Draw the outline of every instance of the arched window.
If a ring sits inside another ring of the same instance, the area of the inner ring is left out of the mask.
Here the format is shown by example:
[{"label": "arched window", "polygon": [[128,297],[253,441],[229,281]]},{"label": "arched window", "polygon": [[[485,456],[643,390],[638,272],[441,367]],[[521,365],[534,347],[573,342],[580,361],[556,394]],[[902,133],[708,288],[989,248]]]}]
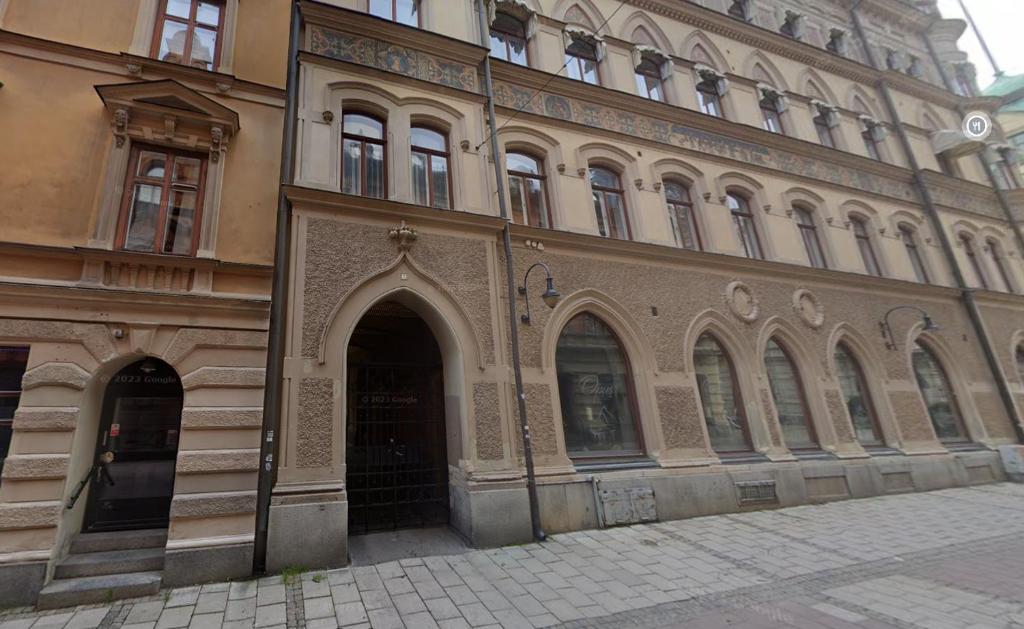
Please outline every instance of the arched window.
[{"label": "arched window", "polygon": [[733,193],[727,193],[727,204],[732,216],[736,234],[743,246],[745,254],[748,258],[765,259],[749,203],[746,197]]},{"label": "arched window", "polygon": [[598,70],[598,57],[596,44],[586,39],[574,38],[572,42],[565,50],[567,77],[594,85],[600,85]]},{"label": "arched window", "polygon": [[644,55],[640,63],[635,69],[635,77],[638,94],[649,99],[663,102],[665,99],[664,87],[661,74],[661,69],[659,63],[648,55]]},{"label": "arched window", "polygon": [[708,333],[699,338],[694,351],[694,364],[697,383],[712,448],[717,452],[733,452],[748,451],[752,449],[747,423],[743,410],[743,405],[732,362],[716,338]]},{"label": "arched window", "polygon": [[981,288],[988,289],[988,283],[979,259],[974,249],[974,243],[972,238],[966,234],[960,234],[959,238],[963,247],[970,266],[975,277],[975,281]]},{"label": "arched window", "polygon": [[817,268],[827,268],[827,263],[812,212],[803,207],[793,207],[796,218],[797,224],[810,264]]},{"label": "arched window", "polygon": [[770,387],[786,444],[791,449],[810,449],[819,447],[800,375],[789,354],[774,339],[770,339],[765,350],[765,363]]},{"label": "arched window", "polygon": [[917,245],[914,229],[906,224],[902,224],[898,226],[901,240],[903,243],[908,256],[909,261],[914,271],[917,281],[924,283],[929,283],[929,277],[925,266]]},{"label": "arched window", "polygon": [[862,368],[851,352],[842,344],[837,344],[834,355],[838,379],[857,439],[863,446],[879,446],[884,445],[882,433]]},{"label": "arched window", "polygon": [[526,154],[517,152],[510,152],[505,155],[508,172],[509,188],[513,219],[516,223],[548,228],[552,225],[548,206],[543,161]]},{"label": "arched window", "polygon": [[369,0],[369,14],[406,25],[415,27],[419,27],[419,0]]},{"label": "arched window", "polygon": [[448,141],[447,135],[427,127],[415,126],[411,128],[411,150],[412,184],[415,203],[448,210],[451,206],[450,190],[451,186]]},{"label": "arched window", "polygon": [[689,188],[683,184],[675,181],[665,181],[664,186],[668,212],[670,222],[677,245],[684,248],[695,250],[702,250],[702,245],[691,198]]},{"label": "arched window", "polygon": [[590,167],[589,173],[594,205],[600,236],[629,240],[631,236],[631,232],[626,211],[624,195],[619,176],[610,170],[599,167]]},{"label": "arched window", "polygon": [[638,422],[636,399],[628,359],[617,337],[603,321],[589,313],[581,313],[570,320],[561,332],[556,350],[556,368],[567,453],[572,457],[630,456],[642,454],[642,442]]},{"label": "arched window", "polygon": [[490,38],[491,56],[523,66],[528,66],[526,28],[522,21],[513,16],[503,12],[498,12],[490,28]]},{"label": "arched window", "polygon": [[861,217],[851,216],[850,218],[852,228],[858,249],[864,265],[866,272],[872,275],[880,277],[882,275],[880,266],[878,262],[867,226],[867,220]]},{"label": "arched window", "polygon": [[931,351],[917,341],[912,352],[912,364],[919,388],[936,434],[940,441],[949,442],[958,442],[969,441],[960,410],[955,399],[947,374]]},{"label": "arched window", "polygon": [[986,242],[986,246],[990,259],[998,274],[997,276],[1001,283],[997,289],[1006,292],[1013,292],[1012,284],[1009,277],[1009,273],[1006,267],[1004,259],[1000,254],[999,245],[995,239],[989,238]]},{"label": "arched window", "polygon": [[384,121],[369,114],[354,112],[343,114],[343,125],[342,189],[343,193],[380,198],[386,197],[386,129]]}]

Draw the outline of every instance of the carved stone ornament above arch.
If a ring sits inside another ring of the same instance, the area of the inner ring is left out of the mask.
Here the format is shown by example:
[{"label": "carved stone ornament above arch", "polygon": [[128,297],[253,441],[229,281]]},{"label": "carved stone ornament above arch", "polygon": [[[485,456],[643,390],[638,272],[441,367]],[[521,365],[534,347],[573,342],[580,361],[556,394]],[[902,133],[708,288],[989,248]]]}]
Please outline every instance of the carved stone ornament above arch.
[{"label": "carved stone ornament above arch", "polygon": [[754,323],[760,315],[760,306],[757,298],[750,287],[742,281],[734,280],[725,287],[723,294],[724,301],[732,314],[745,323]]}]

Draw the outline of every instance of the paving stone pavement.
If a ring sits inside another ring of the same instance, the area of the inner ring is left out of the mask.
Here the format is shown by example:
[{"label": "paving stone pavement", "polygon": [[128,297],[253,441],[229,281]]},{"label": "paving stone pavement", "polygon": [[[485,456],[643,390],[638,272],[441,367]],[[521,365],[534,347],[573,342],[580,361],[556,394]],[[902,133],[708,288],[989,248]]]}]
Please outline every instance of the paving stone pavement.
[{"label": "paving stone pavement", "polygon": [[780,509],[555,535],[544,543],[396,561],[336,570],[307,572],[292,578],[272,577],[167,590],[154,597],[38,613],[25,609],[0,611],[0,629],[333,629],[344,627],[459,629],[473,627],[513,629],[556,626],[584,629],[637,628],[740,629],[797,627],[803,629],[986,629],[1024,626],[1024,485],[1001,484]]}]

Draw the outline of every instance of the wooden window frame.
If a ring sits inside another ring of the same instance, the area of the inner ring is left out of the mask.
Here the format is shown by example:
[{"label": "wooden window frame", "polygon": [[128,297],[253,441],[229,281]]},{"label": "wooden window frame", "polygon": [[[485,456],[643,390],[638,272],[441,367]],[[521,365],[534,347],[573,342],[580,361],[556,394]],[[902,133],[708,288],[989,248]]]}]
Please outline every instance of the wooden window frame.
[{"label": "wooden window frame", "polygon": [[[813,415],[809,404],[802,373],[797,362],[793,360],[792,354],[785,344],[773,336],[769,339],[769,343],[774,342],[780,349],[793,371],[798,392],[799,399],[810,439],[815,445],[807,447],[801,447],[795,448],[787,446],[791,451],[799,451],[803,452],[820,450],[822,448],[820,439],[817,433]],[[779,416],[778,404],[772,392],[772,400],[776,408],[776,415]],[[767,362],[765,362],[765,368],[767,373]],[[769,377],[769,392],[770,388],[770,375]],[[780,432],[782,428],[780,424]]]},{"label": "wooden window frame", "polygon": [[[796,222],[811,266],[816,268],[829,269],[828,261],[817,227],[814,216],[814,211],[802,207],[796,206],[793,209],[797,216]],[[812,244],[821,261],[821,266],[815,264],[812,248]],[[807,222],[803,222],[805,218]],[[809,243],[809,239],[813,241]]]},{"label": "wooden window frame", "polygon": [[1004,258],[999,255],[999,248],[998,243],[992,238],[986,239],[986,245],[989,252],[989,256],[999,275],[1005,287],[1006,292],[1010,293],[1014,292],[1013,284],[1011,283],[1009,274],[1004,262]]},{"label": "wooden window frame", "polygon": [[[692,200],[691,187],[675,179],[664,180],[666,207],[670,214],[674,213],[677,215],[676,220],[676,230],[675,237],[679,239],[678,228],[678,215],[681,211],[686,214],[688,218],[688,222],[692,229],[692,235],[695,241],[696,248],[691,250],[703,251],[703,246],[700,228],[697,222],[696,209]],[[688,201],[675,201],[668,198],[668,186],[678,186],[683,190]],[[684,243],[679,243],[679,247],[689,249]]]},{"label": "wooden window frame", "polygon": [[160,0],[157,16],[155,23],[150,56],[155,59],[160,60],[159,55],[164,24],[168,21],[186,25],[186,39],[182,54],[182,61],[178,64],[195,69],[191,62],[191,54],[194,41],[196,28],[201,27],[211,29],[212,25],[198,22],[197,18],[200,1],[218,5],[218,23],[214,29],[216,33],[216,41],[211,62],[211,67],[205,71],[217,72],[220,67],[220,61],[224,38],[224,28],[227,3],[223,0],[189,0],[190,4],[189,19],[181,18],[167,14],[168,0]]},{"label": "wooden window frame", "polygon": [[[506,57],[502,60],[525,67],[531,66],[526,25],[518,18],[509,13],[498,11],[489,28],[489,36],[493,37],[492,33],[500,33],[503,37],[502,41],[504,45]],[[525,64],[520,64],[512,60],[511,47],[509,43],[509,38],[520,39],[523,43],[523,50],[525,58]],[[514,20],[522,26],[523,34],[521,35],[507,31],[495,26],[501,16]]]},{"label": "wooden window frame", "polygon": [[[867,273],[877,277],[882,277],[882,269],[877,257],[873,244],[872,239],[867,227],[868,222],[867,219],[856,217],[850,217],[851,225],[855,240]],[[876,271],[872,271],[872,265]],[[867,250],[865,253],[865,246]]]},{"label": "wooden window frame", "polygon": [[[837,344],[836,349],[845,352],[853,366],[859,389],[862,391],[865,398],[865,406],[875,437],[875,442],[866,445],[870,447],[884,447],[886,443],[884,435],[867,380],[859,359],[856,355],[846,343],[841,342]],[[856,434],[856,430],[854,426],[854,434]]]},{"label": "wooden window frame", "polygon": [[[612,218],[606,201],[607,195],[614,194],[618,195],[621,201],[624,222],[626,229],[626,237],[624,240],[632,241],[631,223],[628,211],[628,207],[624,188],[622,186],[621,174],[609,168],[602,166],[588,166],[588,178],[592,193],[600,196],[600,202],[601,208],[606,215],[606,219],[605,223],[609,234],[601,236],[614,239],[622,239],[612,234]],[[613,175],[618,183],[619,188],[609,188],[594,184],[591,172],[596,169],[605,171]]]},{"label": "wooden window frame", "polygon": [[989,290],[990,288],[987,278],[977,254],[974,249],[974,240],[971,236],[962,233],[958,236],[964,248],[965,254],[976,277],[982,289]]},{"label": "wooden window frame", "polygon": [[[410,155],[417,153],[427,156],[427,165],[426,169],[427,177],[428,207],[435,209],[441,209],[450,210],[454,207],[452,171],[452,164],[449,133],[443,129],[427,124],[415,124],[410,127]],[[443,158],[446,164],[446,169],[448,192],[448,207],[438,207],[434,205],[435,190],[432,174],[432,161],[436,158]],[[417,129],[421,129],[441,135],[444,139],[445,147],[443,151],[415,145],[412,141],[412,132]]]},{"label": "wooden window frame", "polygon": [[[574,39],[571,45],[565,49],[564,53],[566,57],[566,65],[575,64],[579,73],[580,77],[579,81],[587,84],[601,86],[600,63],[598,57],[597,44],[583,39]],[[585,43],[593,52],[593,56],[570,52],[570,47],[577,42]],[[585,79],[586,75],[583,60],[588,60],[594,62],[595,83],[591,83]]]},{"label": "wooden window frame", "polygon": [[[761,242],[759,232],[753,212],[750,207],[749,199],[745,196],[734,192],[727,192],[727,201],[729,197],[735,200],[737,208],[729,208],[734,227],[736,229],[747,258],[752,259],[762,260],[766,259],[763,246]],[[747,243],[747,239],[742,236],[745,231],[744,225],[749,221],[757,251],[757,256],[751,255]]]},{"label": "wooden window frame", "polygon": [[[387,119],[365,110],[351,110],[343,113],[341,127],[341,187],[344,191],[344,143],[346,139],[360,142],[360,176],[358,196],[365,196],[375,199],[366,194],[367,186],[367,170],[366,166],[367,154],[364,146],[368,143],[382,146],[382,167],[383,177],[381,198],[387,199],[389,182],[387,138],[388,134]],[[382,132],[380,139],[345,132],[345,117],[351,115],[368,117],[381,124]]]},{"label": "wooden window frame", "polygon": [[[128,161],[122,198],[117,225],[116,249],[137,253],[183,257],[195,257],[201,235],[209,158],[207,154],[152,144],[133,143]],[[162,250],[166,235],[166,217],[172,189],[173,165],[174,157],[185,157],[199,160],[201,164],[199,182],[195,190],[196,196],[196,206],[194,210],[192,240],[188,254],[167,253]],[[153,251],[142,251],[125,249],[129,217],[131,212],[135,186],[137,184],[160,186],[162,190],[161,199],[156,222],[157,230],[154,234]],[[168,157],[163,180],[138,175],[139,157],[144,150],[163,153]]]},{"label": "wooden window frame", "polygon": [[930,278],[928,271],[916,242],[916,230],[902,223],[898,228],[899,233],[913,270],[918,281],[922,283],[930,283]]},{"label": "wooden window frame", "polygon": [[[541,174],[536,174],[513,170],[509,168],[506,169],[506,176],[510,179],[513,177],[536,180],[540,183],[545,205],[545,213],[547,217],[548,229],[553,228],[553,219],[547,182],[544,160],[528,152],[512,150],[514,151],[506,151],[506,161],[509,154],[521,155],[535,161],[538,166],[538,172]],[[524,222],[519,224],[530,225],[528,221],[532,207],[529,195],[528,194],[523,196],[527,206],[525,209]],[[516,222],[514,213],[514,209],[512,213],[513,222]],[[538,225],[534,225],[534,227],[545,228],[544,226]],[[524,185],[524,192],[526,188]]]},{"label": "wooden window frame", "polygon": [[[748,419],[745,410],[745,405],[737,376],[734,363],[729,353],[718,337],[710,332],[703,332],[697,340],[697,345],[705,334],[713,340],[724,358],[729,369],[734,399],[736,403],[737,413],[741,422],[742,431],[746,445],[746,449],[734,450],[717,450],[712,445],[712,450],[717,454],[735,454],[753,452],[754,446]],[[697,394],[703,408],[699,383]],[[709,437],[708,445],[711,445]],[[705,424],[707,420],[705,416]]]},{"label": "wooden window frame", "polygon": [[[373,14],[370,10],[370,6],[373,0],[367,0],[367,13],[372,16],[399,24],[406,26],[413,26],[397,20],[397,4],[398,0],[390,0],[391,8],[389,17],[382,16]],[[416,28],[422,28],[422,19],[421,0],[413,0],[416,12]]]}]

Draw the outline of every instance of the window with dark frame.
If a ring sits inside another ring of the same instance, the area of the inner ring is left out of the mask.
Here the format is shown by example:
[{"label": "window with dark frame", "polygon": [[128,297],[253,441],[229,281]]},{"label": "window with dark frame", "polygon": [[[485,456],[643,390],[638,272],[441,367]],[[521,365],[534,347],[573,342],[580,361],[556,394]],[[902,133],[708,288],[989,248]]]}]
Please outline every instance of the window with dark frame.
[{"label": "window with dark frame", "polygon": [[447,134],[425,126],[412,126],[411,131],[411,153],[412,185],[415,203],[421,205],[442,209],[451,209],[451,187],[450,154]]},{"label": "window with dark frame", "polygon": [[1013,292],[1013,285],[1010,280],[1008,269],[1006,267],[1004,259],[1001,254],[999,245],[994,239],[990,238],[986,243],[987,250],[992,263],[998,272],[998,276],[1002,284],[1001,290],[1009,293]]},{"label": "window with dark frame", "polygon": [[589,172],[593,200],[600,236],[626,240],[631,240],[631,230],[628,219],[624,194],[619,175],[608,169],[600,167],[590,167]]},{"label": "window with dark frame", "polygon": [[989,288],[986,276],[982,268],[981,263],[974,249],[974,242],[972,238],[966,234],[962,234],[958,237],[964,249],[967,258],[978,285],[985,290]]},{"label": "window with dark frame", "polygon": [[914,229],[904,224],[899,226],[900,237],[906,251],[917,280],[922,283],[929,283],[929,276],[916,242],[916,235]]},{"label": "window with dark frame", "polygon": [[664,182],[665,194],[670,223],[677,245],[684,248],[698,251],[702,249],[700,234],[696,219],[694,207],[688,186],[676,181],[669,180]]},{"label": "window with dark frame", "polygon": [[627,355],[618,338],[608,325],[595,315],[584,312],[572,318],[561,331],[556,349],[556,370],[566,449],[569,456],[575,459],[601,459],[639,456],[643,454],[643,442],[631,369]]},{"label": "window with dark frame", "polygon": [[842,342],[835,347],[834,357],[836,366],[836,374],[853,426],[856,439],[864,446],[884,446],[883,436],[864,373],[860,363],[853,354]]},{"label": "window with dark frame", "polygon": [[546,177],[544,173],[543,161],[528,154],[519,152],[507,152],[506,162],[513,222],[550,229],[552,222],[547,196]]},{"label": "window with dark frame", "polygon": [[819,446],[800,373],[790,355],[773,337],[766,346],[764,359],[770,388],[785,442],[790,450],[815,449]]},{"label": "window with dark frame", "polygon": [[523,66],[528,66],[526,27],[521,20],[505,12],[498,12],[490,27],[490,40],[491,56]]},{"label": "window with dark frame", "polygon": [[878,262],[867,226],[867,219],[854,216],[850,217],[852,229],[859,252],[865,267],[866,272],[875,276],[882,277],[881,268]]},{"label": "window with dark frame", "polygon": [[764,259],[764,254],[761,245],[754,218],[747,198],[738,194],[727,193],[727,205],[732,216],[735,232],[743,247],[746,257],[754,259]]},{"label": "window with dark frame", "polygon": [[969,438],[955,394],[945,370],[931,350],[919,342],[915,342],[912,352],[912,364],[918,386],[937,437],[942,442],[968,442]]},{"label": "window with dark frame", "polygon": [[205,155],[148,145],[134,145],[130,156],[120,216],[117,244],[119,248],[130,251],[185,256],[194,255],[197,247],[205,186],[207,159]]},{"label": "window with dark frame", "polygon": [[386,139],[386,125],[384,121],[371,114],[360,112],[351,112],[343,115],[342,128],[342,193],[379,198],[385,198],[387,194]]},{"label": "window with dark frame", "polygon": [[654,101],[664,102],[665,98],[665,94],[663,82],[661,76],[661,69],[660,64],[649,56],[643,56],[640,64],[635,69],[635,77],[638,93],[639,95]]},{"label": "window with dark frame", "polygon": [[823,248],[817,229],[812,212],[802,207],[794,207],[793,210],[796,216],[796,221],[810,264],[816,268],[827,269],[828,267]]},{"label": "window with dark frame", "polygon": [[13,432],[13,420],[15,412],[18,407],[22,390],[22,380],[26,370],[29,352],[29,346],[0,346],[0,473],[2,473],[4,462],[8,454]]},{"label": "window with dark frame", "polygon": [[419,0],[369,0],[369,14],[408,26],[419,27]]},{"label": "window with dark frame", "polygon": [[719,453],[750,452],[753,448],[741,394],[732,360],[716,338],[706,332],[699,338],[694,350],[694,370],[712,449]]},{"label": "window with dark frame", "polygon": [[598,72],[598,64],[597,47],[595,43],[581,38],[575,38],[565,51],[565,60],[568,77],[577,80],[594,85],[600,85],[600,80]]},{"label": "window with dark frame", "polygon": [[225,12],[223,0],[162,0],[154,34],[154,38],[151,55],[160,60],[210,71],[216,70],[219,64],[220,50]]}]

